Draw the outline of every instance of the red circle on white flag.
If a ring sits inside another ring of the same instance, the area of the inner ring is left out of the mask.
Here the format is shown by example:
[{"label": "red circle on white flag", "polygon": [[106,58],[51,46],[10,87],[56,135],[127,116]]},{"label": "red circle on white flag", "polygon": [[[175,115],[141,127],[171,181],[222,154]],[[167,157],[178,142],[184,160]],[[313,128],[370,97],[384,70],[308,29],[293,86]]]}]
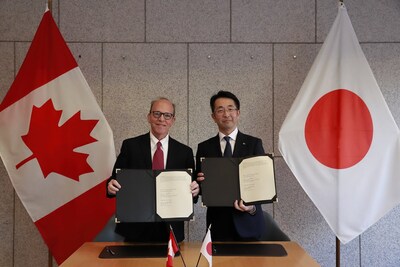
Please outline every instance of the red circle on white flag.
[{"label": "red circle on white flag", "polygon": [[210,255],[212,255],[212,243],[210,242],[208,242],[206,246],[207,253]]},{"label": "red circle on white flag", "polygon": [[308,148],[314,157],[321,163],[328,167],[338,169],[350,168],[362,160],[368,151],[372,142],[373,132],[373,125],[371,115],[367,106],[363,100],[357,94],[345,89],[337,89],[326,94],[319,99],[312,108],[309,113],[305,125],[305,137]]}]

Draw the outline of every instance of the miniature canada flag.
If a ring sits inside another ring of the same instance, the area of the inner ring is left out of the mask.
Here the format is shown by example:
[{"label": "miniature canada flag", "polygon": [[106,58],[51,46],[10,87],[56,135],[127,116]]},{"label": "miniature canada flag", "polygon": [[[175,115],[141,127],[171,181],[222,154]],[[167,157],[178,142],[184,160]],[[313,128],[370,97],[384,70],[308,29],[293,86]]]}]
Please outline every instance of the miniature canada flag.
[{"label": "miniature canada flag", "polygon": [[179,250],[178,246],[175,239],[174,235],[171,228],[170,233],[168,245],[168,251],[167,258],[166,267],[172,267],[173,265],[173,259],[175,255]]}]

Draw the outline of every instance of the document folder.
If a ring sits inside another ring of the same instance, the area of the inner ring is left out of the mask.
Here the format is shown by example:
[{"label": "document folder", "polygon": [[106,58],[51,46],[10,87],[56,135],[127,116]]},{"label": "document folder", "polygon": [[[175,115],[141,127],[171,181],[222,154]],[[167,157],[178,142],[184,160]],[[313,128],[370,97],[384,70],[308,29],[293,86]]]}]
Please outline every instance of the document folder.
[{"label": "document folder", "polygon": [[136,169],[118,169],[115,177],[122,187],[116,194],[116,223],[125,222],[149,222],[189,220],[193,217],[193,199],[190,190],[190,184],[192,180],[192,170],[171,170],[159,171]]},{"label": "document folder", "polygon": [[201,161],[201,169],[204,174],[205,180],[201,183],[202,197],[203,205],[210,207],[228,207],[233,206],[235,200],[242,200],[247,204],[259,204],[270,203],[276,201],[277,197],[275,180],[273,159],[272,155],[266,155],[262,156],[254,156],[243,158],[203,158]]}]

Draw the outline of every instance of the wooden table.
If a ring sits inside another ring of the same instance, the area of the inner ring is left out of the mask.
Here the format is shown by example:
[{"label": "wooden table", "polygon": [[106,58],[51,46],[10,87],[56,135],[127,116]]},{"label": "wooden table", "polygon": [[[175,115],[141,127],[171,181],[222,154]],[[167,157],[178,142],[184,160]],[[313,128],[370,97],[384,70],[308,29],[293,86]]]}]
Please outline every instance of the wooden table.
[{"label": "wooden table", "polygon": [[[137,266],[144,267],[166,266],[166,252],[164,258],[130,258],[106,259],[97,257],[105,246],[122,245],[133,245],[129,243],[117,242],[87,242],[59,266],[63,267],[133,267]],[[285,249],[288,255],[283,257],[261,256],[212,256],[213,267],[232,267],[245,266],[258,267],[267,266],[269,267],[274,266],[283,267],[288,266],[307,267],[320,266],[317,262],[307,254],[305,250],[295,242],[262,242],[266,243],[281,244]],[[184,258],[187,267],[195,267],[198,259],[201,243],[193,243],[183,242],[180,246],[181,252]],[[181,257],[174,257],[174,267],[180,267],[184,266]],[[208,262],[202,255],[198,267],[208,267]]]}]

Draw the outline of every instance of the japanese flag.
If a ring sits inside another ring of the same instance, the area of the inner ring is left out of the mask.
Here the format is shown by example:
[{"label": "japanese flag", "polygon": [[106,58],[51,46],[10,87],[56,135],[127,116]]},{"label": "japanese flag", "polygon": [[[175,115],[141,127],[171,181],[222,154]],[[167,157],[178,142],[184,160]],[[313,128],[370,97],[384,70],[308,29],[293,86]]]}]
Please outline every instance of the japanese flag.
[{"label": "japanese flag", "polygon": [[339,240],[345,244],[361,234],[400,202],[400,157],[399,130],[389,110],[358,41],[344,5],[341,4],[335,21],[280,130],[279,137],[279,148],[286,162],[305,191],[319,210]]},{"label": "japanese flag", "polygon": [[105,197],[105,186],[103,181],[110,176],[115,159],[115,152],[112,132],[74,58],[59,31],[48,9],[43,17],[24,61],[10,89],[0,105],[0,149],[1,157],[17,194],[34,222],[55,259],[59,265],[86,241],[91,241],[103,227],[114,211],[115,203]]},{"label": "japanese flag", "polygon": [[210,228],[209,228],[203,241],[202,246],[200,251],[207,260],[209,263],[209,267],[212,267],[212,242],[211,237]]}]

